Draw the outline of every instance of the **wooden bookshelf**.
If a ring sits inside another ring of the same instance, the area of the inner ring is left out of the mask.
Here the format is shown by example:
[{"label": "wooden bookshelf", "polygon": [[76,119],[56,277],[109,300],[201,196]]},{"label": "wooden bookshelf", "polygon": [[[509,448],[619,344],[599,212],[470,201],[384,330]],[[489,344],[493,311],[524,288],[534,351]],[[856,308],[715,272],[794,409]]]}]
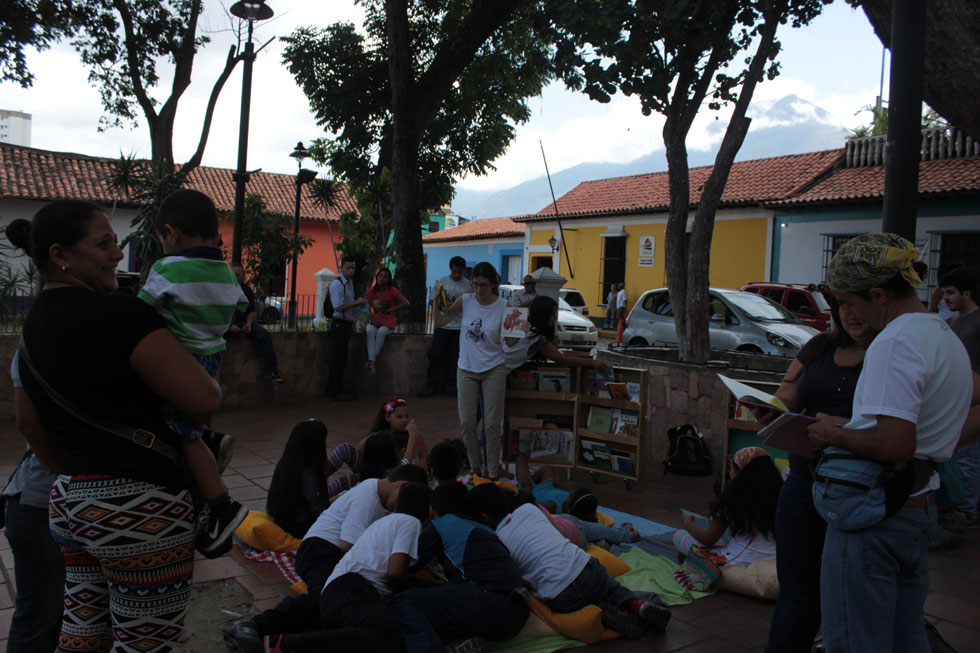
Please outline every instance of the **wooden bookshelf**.
[{"label": "wooden bookshelf", "polygon": [[[724,447],[725,456],[722,469],[722,489],[726,486],[729,479],[731,458],[738,449],[747,446],[757,446],[768,450],[780,470],[788,463],[786,452],[764,446],[762,438],[754,435],[762,428],[762,424],[757,421],[748,413],[744,410],[740,410],[741,404],[735,397],[729,394],[728,411]],[[771,394],[775,393],[780,384],[773,382],[742,379],[735,379],[741,382]]]},{"label": "wooden bookshelf", "polygon": [[[508,375],[504,416],[503,450],[502,457],[505,462],[514,462],[516,458],[516,445],[512,418],[522,418],[530,420],[541,419],[547,416],[563,418],[568,422],[568,429],[572,434],[567,461],[540,460],[530,462],[571,469],[574,463],[574,437],[576,422],[577,389],[579,385],[579,368],[570,368],[555,364],[541,363],[526,363]],[[557,371],[569,371],[569,390],[557,392],[549,390],[513,389],[519,374],[523,373],[525,377],[523,381],[527,383],[527,372],[554,374]]]}]

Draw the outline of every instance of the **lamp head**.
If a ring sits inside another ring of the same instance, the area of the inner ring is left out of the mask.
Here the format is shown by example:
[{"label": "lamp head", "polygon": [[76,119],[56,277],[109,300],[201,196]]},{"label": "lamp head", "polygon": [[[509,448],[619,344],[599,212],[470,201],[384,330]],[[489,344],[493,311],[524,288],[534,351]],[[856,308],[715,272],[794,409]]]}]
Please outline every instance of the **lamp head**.
[{"label": "lamp head", "polygon": [[553,252],[556,251],[557,247],[557,242],[558,242],[554,236],[553,236],[548,239],[548,243],[550,247]]},{"label": "lamp head", "polygon": [[265,0],[241,0],[231,6],[229,10],[232,15],[250,22],[269,19],[274,15],[273,10],[265,4]]},{"label": "lamp head", "polygon": [[303,160],[309,156],[308,150],[303,146],[302,142],[298,142],[293,152],[289,156],[297,160],[297,165],[301,168]]}]

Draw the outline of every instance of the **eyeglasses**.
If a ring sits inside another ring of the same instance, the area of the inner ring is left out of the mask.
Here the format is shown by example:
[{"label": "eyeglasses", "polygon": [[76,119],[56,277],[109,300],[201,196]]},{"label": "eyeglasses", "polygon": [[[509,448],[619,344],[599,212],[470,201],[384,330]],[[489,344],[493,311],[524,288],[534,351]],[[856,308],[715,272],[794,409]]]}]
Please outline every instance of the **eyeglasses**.
[{"label": "eyeglasses", "polygon": [[475,288],[479,288],[490,287],[492,284],[488,282],[472,282],[472,286]]},{"label": "eyeglasses", "polygon": [[532,286],[536,285],[536,282],[532,281],[526,281],[525,280],[524,285],[532,285]]}]

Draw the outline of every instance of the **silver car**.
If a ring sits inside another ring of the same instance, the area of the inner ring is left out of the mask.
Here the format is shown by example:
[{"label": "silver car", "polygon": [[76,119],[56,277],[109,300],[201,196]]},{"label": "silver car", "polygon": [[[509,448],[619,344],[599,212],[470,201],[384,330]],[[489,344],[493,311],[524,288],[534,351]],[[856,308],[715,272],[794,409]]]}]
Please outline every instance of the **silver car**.
[{"label": "silver car", "polygon": [[[793,314],[770,300],[755,294],[733,290],[711,288],[709,292],[709,338],[711,348],[785,356],[795,356],[801,345],[819,332],[801,323]],[[667,288],[645,292],[636,303],[628,318],[623,341],[630,346],[663,346],[677,343],[672,306]]]}]

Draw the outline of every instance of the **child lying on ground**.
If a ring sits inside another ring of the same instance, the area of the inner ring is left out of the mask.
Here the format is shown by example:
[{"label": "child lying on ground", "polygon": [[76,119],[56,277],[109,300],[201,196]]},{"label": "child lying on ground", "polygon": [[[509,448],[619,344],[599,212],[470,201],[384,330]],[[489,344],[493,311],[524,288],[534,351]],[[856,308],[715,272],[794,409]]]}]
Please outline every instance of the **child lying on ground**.
[{"label": "child lying on ground", "polygon": [[644,601],[610,577],[602,565],[559,533],[536,504],[524,504],[508,514],[507,497],[499,487],[487,483],[474,488],[468,496],[468,506],[482,522],[495,529],[498,537],[510,553],[532,593],[547,604],[555,612],[566,613],[576,611],[590,604],[601,606],[603,623],[626,637],[637,638],[650,629],[661,632],[665,629],[671,614],[667,606]]}]

